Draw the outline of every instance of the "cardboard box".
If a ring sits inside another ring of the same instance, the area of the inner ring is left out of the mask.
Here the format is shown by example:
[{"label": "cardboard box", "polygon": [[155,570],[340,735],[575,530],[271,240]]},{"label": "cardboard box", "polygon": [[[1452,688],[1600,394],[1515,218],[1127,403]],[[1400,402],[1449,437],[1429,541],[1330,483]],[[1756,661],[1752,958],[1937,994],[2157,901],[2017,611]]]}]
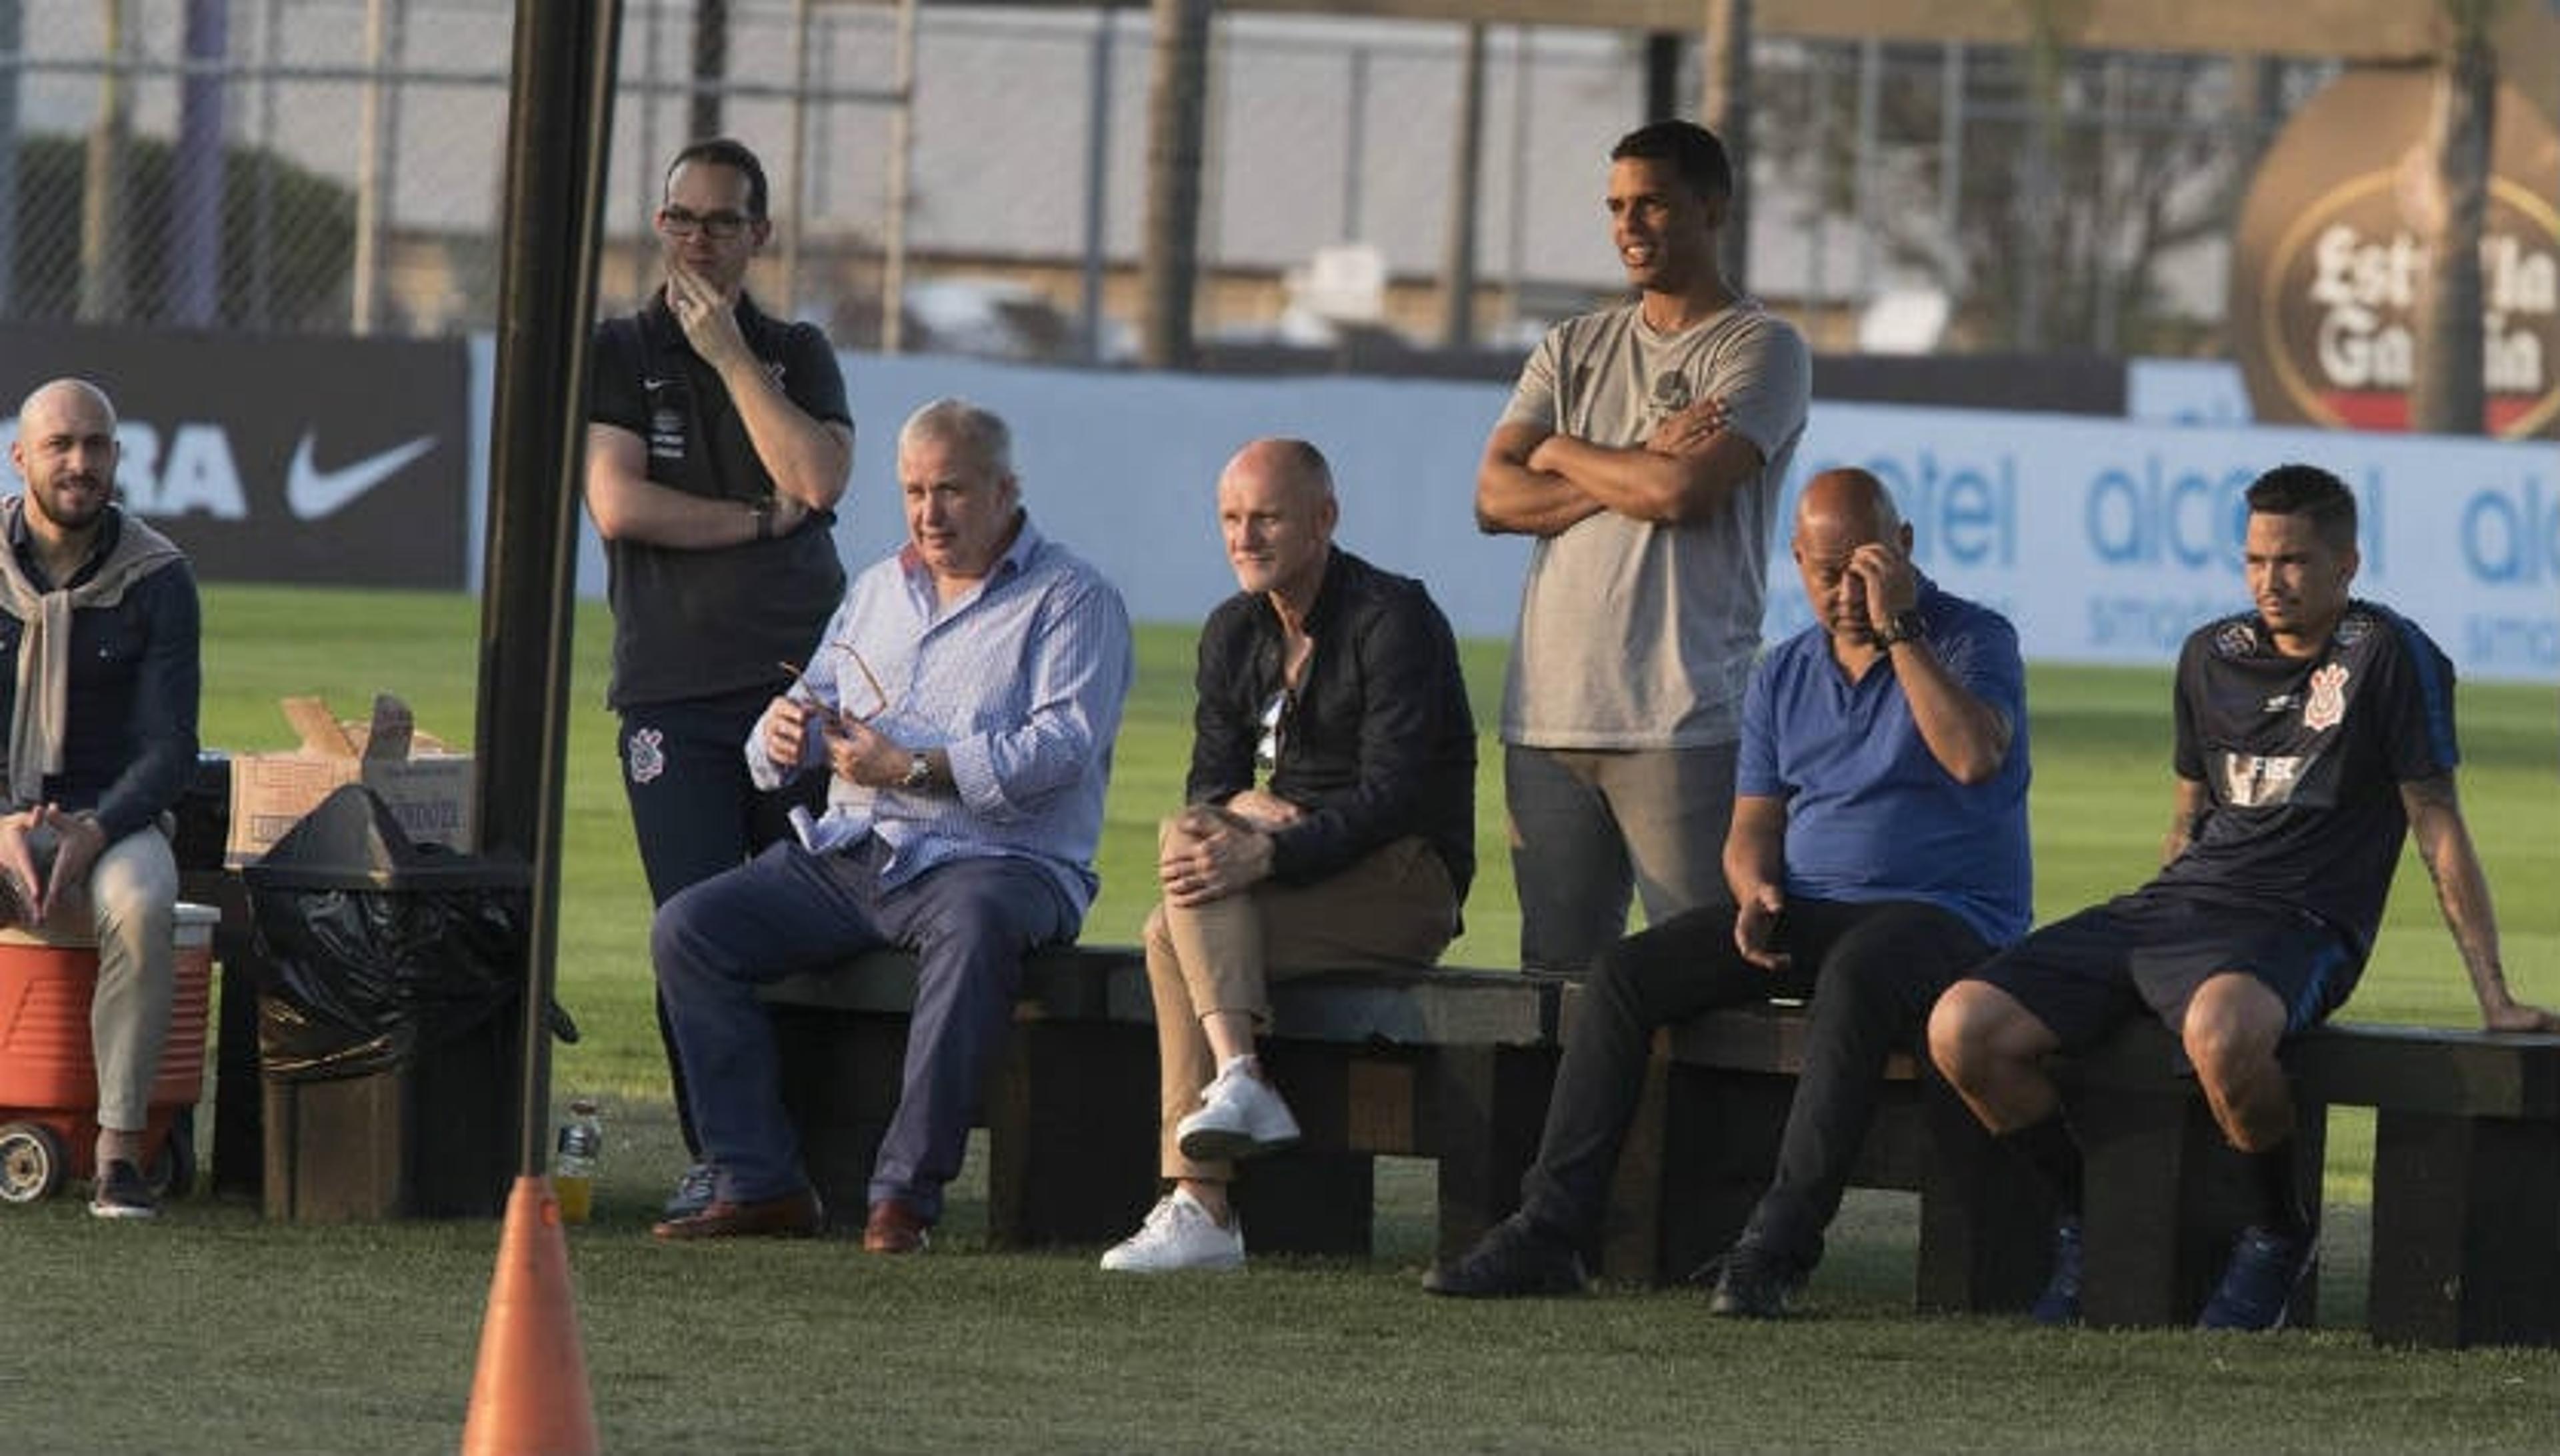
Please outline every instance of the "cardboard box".
[{"label": "cardboard box", "polygon": [[234,754],[231,760],[231,808],[225,862],[230,868],[254,863],[333,790],[346,783],[365,783],[386,801],[411,840],[468,852],[474,848],[475,763],[472,755],[449,752],[433,735],[416,731],[409,710],[399,698],[378,695],[370,721],[340,721],[318,698],[286,698],[278,706],[301,741],[295,749],[279,752]]}]

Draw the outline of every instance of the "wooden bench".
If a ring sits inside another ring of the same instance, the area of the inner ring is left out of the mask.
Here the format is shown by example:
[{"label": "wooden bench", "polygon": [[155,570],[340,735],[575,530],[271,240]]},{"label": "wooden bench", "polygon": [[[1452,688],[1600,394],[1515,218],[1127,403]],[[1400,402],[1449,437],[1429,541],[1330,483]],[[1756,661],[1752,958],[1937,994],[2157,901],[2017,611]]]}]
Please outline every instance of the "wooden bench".
[{"label": "wooden bench", "polygon": [[[2339,1023],[2305,1034],[2285,1053],[2301,1118],[2294,1146],[2309,1197],[2320,1190],[2329,1106],[2376,1109],[2367,1328],[2377,1341],[2437,1346],[2560,1343],[2560,1036],[2498,1037],[2465,1031]],[[2087,1159],[2084,1317],[2094,1326],[2184,1325],[2196,1318],[2253,1209],[2243,1162],[2225,1143],[2164,1030],[2146,1018],[2060,1070]],[[1663,1282],[1682,1277],[1730,1244],[1768,1181],[1809,1023],[1800,1010],[1760,1006],[1713,1012],[1661,1033],[1644,1101],[1620,1168],[1601,1266],[1612,1275]],[[1894,1057],[1884,1100],[1852,1179],[1856,1186],[1916,1190],[1922,1195],[1917,1303],[1924,1309],[2009,1311],[2029,1303],[2047,1273],[2050,1202],[2019,1162],[1993,1146],[1953,1095],[1907,1056]],[[2294,1319],[2309,1324],[2318,1314],[2316,1280],[2296,1299]]]},{"label": "wooden bench", "polygon": [[[991,1240],[1011,1246],[1114,1240],[1134,1229],[1152,1202],[1156,1170],[1156,1055],[1143,966],[1134,951],[1059,946],[1029,957],[1017,1005],[1015,1033],[991,1073],[980,1116],[989,1133],[988,1208]],[[775,1027],[782,1099],[799,1132],[804,1163],[835,1224],[859,1228],[880,1142],[898,1103],[905,1040],[919,972],[911,954],[883,951],[864,955],[843,969],[791,977],[763,990]]]},{"label": "wooden bench", "polygon": [[[1774,1175],[1780,1138],[1802,1064],[1809,1020],[1798,1007],[1763,1005],[1716,1010],[1658,1032],[1645,1092],[1619,1164],[1599,1264],[1607,1276],[1657,1283],[1681,1281],[1732,1244]],[[1852,1186],[1920,1193],[1921,1232],[1915,1295],[1920,1309],[1943,1311],[2016,1311],[2031,1303],[2049,1273],[2051,1202],[2031,1172],[1995,1146],[1952,1092],[1904,1053],[1889,1061],[1884,1093],[1852,1174]],[[1566,1019],[1578,1011],[1578,988],[1565,999]]]},{"label": "wooden bench", "polygon": [[[2289,1045],[2285,1057],[2298,1108],[2297,1152],[2309,1196],[2319,1191],[2329,1106],[2361,1106],[2376,1111],[2367,1329],[2376,1341],[2435,1346],[2560,1343],[2560,1037],[2347,1023],[2316,1029]],[[2074,1115],[2089,1153],[2086,1311],[2093,1324],[2186,1323],[2206,1298],[2248,1210],[2237,1167],[2188,1077],[2178,1074],[2170,1038],[2148,1019],[2130,1027],[2075,1069]]]},{"label": "wooden bench", "polygon": [[[1443,1245],[1474,1238],[1517,1204],[1519,1178],[1532,1154],[1554,1068],[1556,987],[1509,972],[1438,970],[1326,973],[1277,983],[1263,1058],[1306,1134],[1300,1148],[1247,1167],[1235,1194],[1258,1251],[1363,1253],[1369,1248],[1373,1157],[1405,1154],[1439,1161],[1438,1222]],[[991,1241],[1007,1246],[1112,1241],[1134,1229],[1154,1198],[1158,1180],[1157,1055],[1143,961],[1135,948],[1073,947],[1042,951],[1027,963],[1014,1034],[985,1091]],[[798,1126],[812,1180],[837,1218],[858,1218],[880,1138],[894,1108],[917,968],[909,954],[880,951],[838,970],[786,979],[763,992],[776,1024],[783,1100]]]}]

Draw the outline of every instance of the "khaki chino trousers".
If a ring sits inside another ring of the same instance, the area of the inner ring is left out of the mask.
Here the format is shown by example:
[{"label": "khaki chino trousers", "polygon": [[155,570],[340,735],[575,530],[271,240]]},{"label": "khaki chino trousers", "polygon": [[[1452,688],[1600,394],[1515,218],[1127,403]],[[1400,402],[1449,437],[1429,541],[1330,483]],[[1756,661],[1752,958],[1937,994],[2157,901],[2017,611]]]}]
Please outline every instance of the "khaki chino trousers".
[{"label": "khaki chino trousers", "polygon": [[[1215,1059],[1200,1021],[1211,1013],[1242,1013],[1268,1024],[1268,985],[1295,975],[1350,969],[1408,969],[1433,963],[1459,927],[1459,900],[1442,859],[1424,840],[1410,837],[1387,844],[1333,877],[1301,887],[1267,880],[1242,892],[1187,909],[1159,903],[1147,921],[1144,940],[1160,1048],[1162,1172],[1167,1179],[1226,1182],[1232,1175],[1228,1163],[1186,1160],[1177,1146],[1176,1124],[1200,1105],[1200,1093],[1216,1072]],[[1175,821],[1166,820],[1159,841],[1173,833]]]}]

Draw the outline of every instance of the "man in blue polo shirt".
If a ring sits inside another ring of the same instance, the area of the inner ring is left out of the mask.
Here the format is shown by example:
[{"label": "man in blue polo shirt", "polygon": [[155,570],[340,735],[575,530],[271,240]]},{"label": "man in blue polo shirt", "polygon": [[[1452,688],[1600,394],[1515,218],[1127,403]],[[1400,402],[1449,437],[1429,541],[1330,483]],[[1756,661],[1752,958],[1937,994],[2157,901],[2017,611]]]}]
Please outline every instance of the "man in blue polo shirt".
[{"label": "man in blue polo shirt", "polygon": [[1813,1270],[1874,1108],[1888,1053],[1916,1042],[1934,1000],[1961,972],[2025,932],[2031,912],[2023,671],[2011,625],[1996,612],[1936,588],[1909,562],[1911,535],[1879,481],[1860,469],[1819,474],[1800,499],[1791,549],[1818,622],[1766,654],[1745,695],[1734,816],[1722,859],[1730,896],[1621,941],[1601,959],[1571,1031],[1535,1162],[1522,1181],[1522,1208],[1424,1283],[1434,1293],[1484,1297],[1577,1292],[1585,1282],[1579,1251],[1602,1225],[1612,1172],[1639,1098],[1655,1029],[1722,1005],[1811,996],[1812,1031],[1772,1184],[1720,1268],[1710,1309],[1721,1315],[1783,1315]]}]

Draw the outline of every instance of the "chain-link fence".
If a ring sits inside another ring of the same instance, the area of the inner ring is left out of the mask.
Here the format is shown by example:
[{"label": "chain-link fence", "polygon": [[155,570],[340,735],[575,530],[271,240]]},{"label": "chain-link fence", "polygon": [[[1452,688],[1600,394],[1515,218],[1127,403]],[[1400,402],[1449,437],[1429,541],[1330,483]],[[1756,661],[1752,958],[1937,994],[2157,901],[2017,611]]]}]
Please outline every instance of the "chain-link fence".
[{"label": "chain-link fence", "polygon": [[[431,336],[491,324],[513,6],[504,0],[0,0],[0,318]],[[921,6],[916,42],[908,207],[889,199],[898,120],[896,12],[889,5],[728,0],[722,75],[696,96],[697,4],[636,0],[625,7],[602,305],[624,307],[652,281],[659,170],[707,109],[767,158],[779,231],[751,284],[770,306],[827,322],[840,344],[877,342],[887,243],[901,229],[910,257],[904,314],[910,346],[1059,358],[1114,357],[1138,309],[1149,61],[1143,12]],[[1807,318],[1827,347],[1853,347],[1858,316],[1892,294],[1937,296],[1954,342],[1986,347],[2186,348],[2210,338],[2233,200],[2259,141],[2322,67],[2249,67],[2225,58],[2072,55],[2043,68],[2015,52],[1763,39],[1755,50],[1756,163],[1749,277],[1756,291]],[[1437,282],[1451,253],[1464,32],[1454,25],[1224,15],[1214,34],[1197,331],[1210,341],[1363,325],[1428,340],[1447,311]],[[1484,123],[1471,239],[1478,338],[1510,348],[1528,327],[1616,286],[1600,201],[1607,145],[1645,110],[1646,51],[1637,37],[1496,26],[1484,45]]]}]

